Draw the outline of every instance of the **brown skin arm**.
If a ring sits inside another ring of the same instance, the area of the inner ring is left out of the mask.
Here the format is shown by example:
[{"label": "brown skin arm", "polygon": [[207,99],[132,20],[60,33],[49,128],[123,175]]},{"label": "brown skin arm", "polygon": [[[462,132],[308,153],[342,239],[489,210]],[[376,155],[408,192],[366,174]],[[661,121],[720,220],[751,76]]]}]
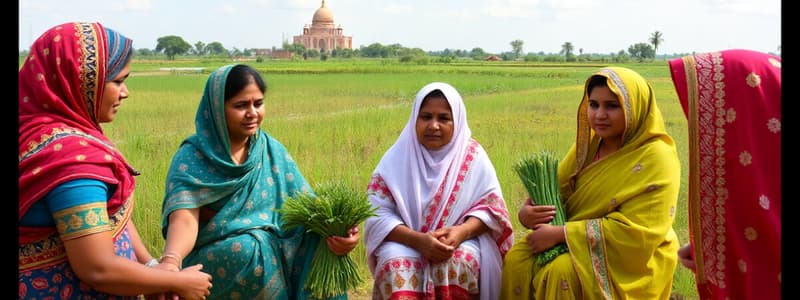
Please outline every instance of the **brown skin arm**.
[{"label": "brown skin arm", "polygon": [[426,233],[422,233],[411,229],[402,223],[394,228],[385,239],[387,241],[391,241],[403,244],[420,252],[422,256],[434,263],[445,261],[451,257],[455,249],[454,247],[446,244],[438,240],[439,236],[435,236],[433,232]]},{"label": "brown skin arm", "polygon": [[[182,258],[186,256],[194,246],[199,230],[199,208],[193,209],[181,209],[171,212],[169,218],[169,226],[164,250],[161,254],[169,254],[166,256],[162,256],[159,261],[160,263],[153,268],[171,271],[178,271],[183,267]],[[172,299],[177,299],[177,295],[170,293],[165,294],[147,295],[146,298],[159,300]]]},{"label": "brown skin arm", "polygon": [[182,267],[182,258],[189,254],[193,248],[197,239],[199,230],[199,208],[191,209],[178,209],[169,214],[169,223],[164,250],[162,254],[161,264],[172,264],[178,268]]},{"label": "brown skin arm", "polygon": [[186,299],[201,299],[209,293],[211,276],[200,271],[200,266],[180,273],[149,268],[139,263],[115,255],[111,231],[105,231],[69,240],[64,240],[64,244],[70,264],[78,277],[87,284],[100,291],[118,295],[132,295],[161,293],[174,291]]}]

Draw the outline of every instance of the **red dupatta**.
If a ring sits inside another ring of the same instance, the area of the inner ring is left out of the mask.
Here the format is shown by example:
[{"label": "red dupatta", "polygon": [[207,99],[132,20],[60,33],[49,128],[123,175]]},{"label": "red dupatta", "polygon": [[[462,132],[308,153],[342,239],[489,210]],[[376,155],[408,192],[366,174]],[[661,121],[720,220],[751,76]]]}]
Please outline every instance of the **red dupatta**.
[{"label": "red dupatta", "polygon": [[688,121],[690,154],[689,195],[689,216],[690,236],[695,258],[698,293],[702,299],[781,299],[781,73],[781,58],[768,54],[745,50],[727,50],[721,52],[705,53],[674,59],[669,62],[673,81]]},{"label": "red dupatta", "polygon": [[[116,190],[108,202],[107,208],[110,216],[116,214],[133,192],[135,182],[133,176],[138,173],[130,167],[122,155],[104,135],[96,117],[96,113],[101,104],[109,58],[108,49],[108,38],[102,25],[98,23],[67,23],[54,27],[44,34],[35,42],[19,73],[18,99],[19,111],[19,221],[31,206],[59,184],[79,178],[94,179],[116,185]],[[22,245],[41,239],[54,233],[56,228],[35,228],[19,226],[19,241]],[[116,235],[126,222],[130,213],[110,219]]]}]

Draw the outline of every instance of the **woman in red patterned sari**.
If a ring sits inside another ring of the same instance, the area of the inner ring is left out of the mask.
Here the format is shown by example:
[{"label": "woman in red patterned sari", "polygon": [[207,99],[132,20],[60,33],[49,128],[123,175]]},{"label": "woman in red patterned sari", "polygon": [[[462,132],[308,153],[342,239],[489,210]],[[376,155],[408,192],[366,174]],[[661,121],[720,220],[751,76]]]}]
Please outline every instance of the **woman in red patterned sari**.
[{"label": "woman in red patterned sari", "polygon": [[37,39],[19,72],[19,283],[18,298],[23,299],[136,299],[138,295],[172,292],[186,299],[204,299],[210,289],[210,275],[200,271],[201,265],[189,267],[179,273],[150,267],[160,265],[147,251],[138,234],[131,218],[133,207],[134,176],[138,174],[103,133],[100,123],[113,121],[120,104],[128,95],[126,80],[130,72],[131,40],[99,23],[74,23],[58,24]]},{"label": "woman in red patterned sari", "polygon": [[673,82],[684,111],[688,118],[689,136],[689,215],[690,242],[678,251],[683,265],[694,270],[700,299],[781,299],[781,57],[753,51],[737,49],[691,55],[669,61]]}]

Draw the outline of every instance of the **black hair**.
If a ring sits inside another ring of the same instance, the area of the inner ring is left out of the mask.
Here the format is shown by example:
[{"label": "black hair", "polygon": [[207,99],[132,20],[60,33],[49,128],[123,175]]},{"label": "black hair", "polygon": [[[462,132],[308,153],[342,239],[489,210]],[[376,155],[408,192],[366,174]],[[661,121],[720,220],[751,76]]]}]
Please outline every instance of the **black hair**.
[{"label": "black hair", "polygon": [[240,92],[248,85],[254,81],[262,93],[266,93],[267,87],[265,82],[257,70],[247,65],[240,64],[233,67],[230,71],[227,77],[225,87],[225,100],[231,99],[234,96]]},{"label": "black hair", "polygon": [[447,99],[442,90],[436,89],[427,94],[423,99],[423,100],[420,106],[422,106],[425,102],[426,101],[431,98],[436,98],[434,97],[440,98]]},{"label": "black hair", "polygon": [[603,76],[599,75],[593,75],[589,80],[586,91],[587,95],[591,94],[593,88],[598,87],[608,87],[607,78]]}]

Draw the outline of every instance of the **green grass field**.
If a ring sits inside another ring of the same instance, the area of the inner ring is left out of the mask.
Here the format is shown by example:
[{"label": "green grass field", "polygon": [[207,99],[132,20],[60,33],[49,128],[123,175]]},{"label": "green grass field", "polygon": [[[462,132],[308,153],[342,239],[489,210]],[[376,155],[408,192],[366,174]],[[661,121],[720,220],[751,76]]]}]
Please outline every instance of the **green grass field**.
[{"label": "green grass field", "polygon": [[[354,60],[350,61],[302,62],[246,62],[262,72],[269,87],[265,97],[266,113],[262,128],[283,143],[296,160],[304,175],[312,185],[331,180],[343,180],[356,189],[365,190],[371,173],[384,152],[394,142],[409,116],[414,96],[423,85],[435,81],[448,82],[458,89],[466,102],[469,124],[475,138],[485,147],[496,169],[512,217],[517,239],[522,239],[523,228],[516,219],[516,211],[527,195],[511,166],[525,155],[541,149],[551,149],[562,155],[575,139],[576,112],[585,78],[604,65],[572,64],[540,64],[471,62],[441,65],[406,65],[386,60]],[[154,255],[160,254],[164,243],[161,233],[161,205],[164,193],[164,182],[171,157],[182,140],[194,132],[194,117],[209,71],[228,62],[195,60],[163,61],[135,60],[128,83],[131,94],[113,123],[103,125],[105,131],[142,175],[137,177],[136,205],[134,218],[141,235]],[[652,83],[668,130],[676,141],[682,163],[681,190],[674,227],[683,243],[688,239],[686,212],[687,131],[686,122],[675,93],[665,60],[651,63],[622,65],[636,70]],[[679,265],[674,277],[674,298],[697,299],[692,273]],[[365,278],[369,278],[362,241],[352,254]],[[203,67],[206,71],[199,73],[181,73],[158,71],[166,67]],[[369,280],[352,298],[368,300],[371,286]]]}]

